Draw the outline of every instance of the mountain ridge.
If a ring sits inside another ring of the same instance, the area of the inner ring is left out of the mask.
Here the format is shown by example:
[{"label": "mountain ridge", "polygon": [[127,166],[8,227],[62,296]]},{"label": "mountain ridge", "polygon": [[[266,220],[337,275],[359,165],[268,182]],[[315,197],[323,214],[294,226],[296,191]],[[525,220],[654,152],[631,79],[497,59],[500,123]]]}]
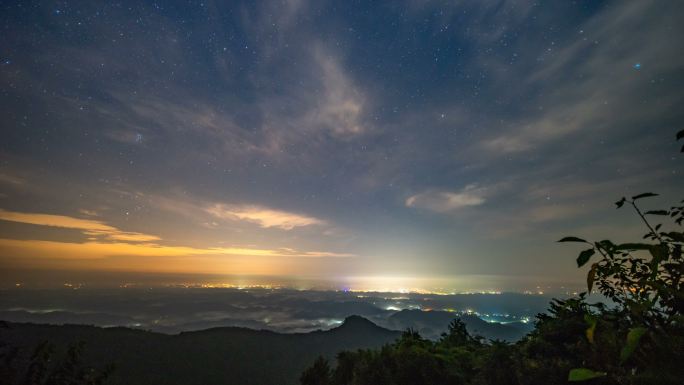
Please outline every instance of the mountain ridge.
[{"label": "mountain ridge", "polygon": [[319,356],[333,358],[339,351],[379,347],[395,340],[402,332],[383,328],[360,316],[346,317],[342,324],[335,328],[304,333],[281,333],[268,330],[257,330],[240,327],[221,327],[204,330],[183,332],[173,335],[150,331],[117,326],[105,328],[85,325],[53,325],[5,322],[0,329],[0,342],[20,349],[19,361],[26,363],[36,346],[45,340],[53,343],[59,355],[63,355],[68,347],[81,341],[85,343],[83,354],[83,363],[97,368],[110,363],[117,367],[108,384],[121,384],[140,385],[153,383],[199,385],[224,384],[228,381],[233,384],[296,384],[301,372]]}]

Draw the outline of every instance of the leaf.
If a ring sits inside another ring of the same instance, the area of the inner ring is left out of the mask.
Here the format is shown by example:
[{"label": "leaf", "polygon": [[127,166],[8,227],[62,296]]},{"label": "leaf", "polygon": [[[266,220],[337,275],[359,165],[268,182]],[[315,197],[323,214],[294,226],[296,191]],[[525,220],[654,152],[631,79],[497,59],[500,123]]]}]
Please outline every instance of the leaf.
[{"label": "leaf", "polygon": [[668,215],[668,211],[664,210],[651,210],[646,212],[643,214],[652,215]]},{"label": "leaf", "polygon": [[565,237],[559,240],[558,242],[578,242],[589,243],[585,240],[580,238],[569,236],[570,237]]},{"label": "leaf", "polygon": [[666,260],[668,257],[669,252],[669,248],[665,245],[652,245],[649,249],[649,251],[653,257],[653,259],[659,262],[660,261]]},{"label": "leaf", "polygon": [[598,250],[603,250],[608,253],[612,255],[615,250],[616,245],[611,241],[609,240],[601,240],[603,241],[595,242],[594,245]]},{"label": "leaf", "polygon": [[643,193],[632,197],[632,200],[637,200],[643,198],[658,196],[658,194],[657,194],[649,192],[647,193]]},{"label": "leaf", "polygon": [[589,343],[593,344],[594,342],[594,335],[597,323],[597,319],[596,317],[591,315],[592,314],[585,314],[584,318],[586,323],[590,326],[587,328],[585,333]]},{"label": "leaf", "polygon": [[568,377],[568,382],[575,382],[584,381],[592,379],[606,376],[608,374],[605,372],[598,372],[590,369],[584,368],[576,368],[570,370]]},{"label": "leaf", "polygon": [[645,333],[646,333],[647,329],[643,327],[637,327],[635,328],[631,328],[627,335],[626,344],[621,351],[620,356],[621,362],[625,362],[633,353],[637,347],[640,340]]},{"label": "leaf", "polygon": [[578,267],[581,267],[586,264],[589,260],[595,253],[594,247],[581,252],[576,260],[577,262]]},{"label": "leaf", "polygon": [[668,232],[667,235],[668,236],[672,239],[677,242],[684,242],[684,233],[674,232]]},{"label": "leaf", "polygon": [[621,208],[624,204],[626,202],[626,198],[624,197],[622,197],[619,201],[615,202],[615,203],[617,207],[617,208]]},{"label": "leaf", "polygon": [[593,284],[595,279],[596,271],[598,267],[598,263],[594,263],[588,273],[587,278],[587,283],[588,291],[586,291],[590,294],[593,287]]},{"label": "leaf", "polygon": [[653,245],[642,243],[623,243],[625,244],[620,244],[616,246],[616,250],[650,250],[651,246]]}]

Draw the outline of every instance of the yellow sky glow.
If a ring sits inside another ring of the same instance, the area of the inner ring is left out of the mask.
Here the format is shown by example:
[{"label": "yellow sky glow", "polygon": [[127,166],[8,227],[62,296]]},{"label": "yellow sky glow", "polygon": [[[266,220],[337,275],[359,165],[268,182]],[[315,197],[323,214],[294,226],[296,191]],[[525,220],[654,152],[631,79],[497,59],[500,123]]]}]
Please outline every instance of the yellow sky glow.
[{"label": "yellow sky glow", "polygon": [[100,221],[66,216],[36,213],[23,213],[0,210],[0,220],[43,226],[65,228],[80,230],[88,239],[83,242],[72,242],[36,239],[12,239],[0,238],[0,257],[15,265],[48,266],[62,265],[71,268],[95,268],[179,272],[200,271],[205,272],[218,271],[235,273],[268,274],[273,271],[277,265],[283,266],[282,259],[293,261],[289,258],[334,258],[355,256],[351,254],[323,251],[303,251],[290,248],[214,247],[194,247],[178,245],[166,245],[159,236],[135,232],[124,231]]}]

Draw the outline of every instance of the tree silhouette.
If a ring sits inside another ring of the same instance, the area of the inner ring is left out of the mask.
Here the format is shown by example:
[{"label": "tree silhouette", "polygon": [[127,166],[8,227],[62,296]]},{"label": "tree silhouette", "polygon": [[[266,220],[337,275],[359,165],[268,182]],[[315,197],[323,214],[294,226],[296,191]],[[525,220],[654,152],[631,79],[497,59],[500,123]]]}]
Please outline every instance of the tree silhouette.
[{"label": "tree silhouette", "polygon": [[83,364],[82,359],[83,343],[78,343],[70,346],[64,357],[56,356],[54,345],[46,341],[39,344],[34,350],[26,365],[19,358],[19,349],[6,344],[0,345],[0,383],[10,385],[103,385],[113,370],[113,366],[108,366],[103,370],[98,370]]},{"label": "tree silhouette", "polygon": [[[406,331],[398,341],[379,350],[364,350],[340,353],[332,373],[335,385],[408,384],[460,384],[545,385],[584,381],[603,384],[680,384],[684,375],[684,262],[682,255],[684,236],[681,227],[684,221],[684,200],[667,209],[643,211],[639,205],[641,200],[658,196],[649,192],[618,200],[616,208],[631,207],[647,231],[642,239],[626,243],[616,243],[609,240],[590,241],[574,236],[564,237],[559,242],[574,242],[589,245],[576,259],[579,268],[590,265],[587,275],[587,290],[574,298],[552,300],[548,313],[537,315],[534,330],[514,345],[498,341],[484,342],[469,335],[462,321],[455,319],[439,341],[426,340],[412,330]],[[596,289],[610,304],[588,302],[586,296]],[[684,138],[683,129],[676,134],[677,141]]]},{"label": "tree silhouette", "polygon": [[304,371],[301,376],[300,381],[302,385],[326,385],[330,384],[331,380],[330,379],[331,373],[329,365],[328,360],[320,356],[315,360],[313,365],[309,368]]}]

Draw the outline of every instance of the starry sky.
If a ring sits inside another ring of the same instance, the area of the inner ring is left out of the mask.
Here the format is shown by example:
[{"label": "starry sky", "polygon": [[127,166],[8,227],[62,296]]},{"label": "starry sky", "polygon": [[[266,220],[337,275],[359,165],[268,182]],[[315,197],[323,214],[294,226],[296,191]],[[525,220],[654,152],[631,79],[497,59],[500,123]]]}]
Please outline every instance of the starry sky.
[{"label": "starry sky", "polygon": [[387,287],[483,287],[510,290],[546,283],[582,282],[584,271],[575,268],[576,247],[554,242],[565,235],[622,240],[643,233],[640,222],[626,210],[615,210],[613,202],[622,196],[655,190],[662,196],[647,203],[661,208],[682,198],[684,161],[674,138],[684,117],[684,5],[678,2],[620,1],[539,2],[519,0],[446,1],[193,1],[123,2],[93,1],[3,1],[0,6],[0,268],[11,277],[89,272],[239,276],[287,277],[374,283]]}]

